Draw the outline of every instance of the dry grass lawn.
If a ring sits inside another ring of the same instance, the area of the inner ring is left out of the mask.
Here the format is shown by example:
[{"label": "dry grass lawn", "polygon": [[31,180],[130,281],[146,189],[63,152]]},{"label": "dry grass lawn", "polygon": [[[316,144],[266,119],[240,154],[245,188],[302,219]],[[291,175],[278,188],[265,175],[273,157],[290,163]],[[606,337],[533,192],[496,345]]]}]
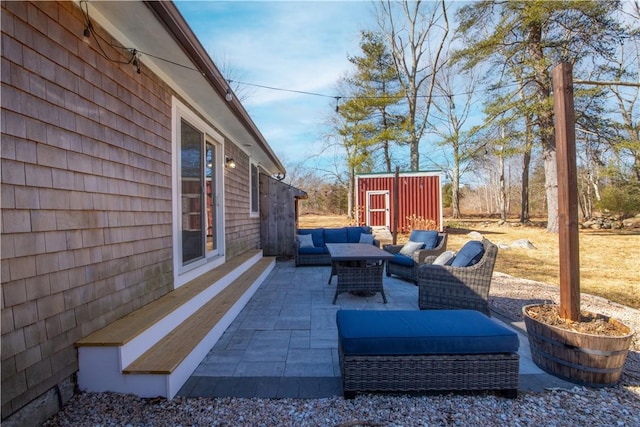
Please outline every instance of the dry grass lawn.
[{"label": "dry grass lawn", "polygon": [[[581,292],[600,296],[610,300],[640,310],[640,260],[640,231],[616,230],[580,230],[580,272]],[[449,222],[447,230],[449,234],[447,247],[455,251],[459,250],[469,238],[467,234],[475,230],[496,244],[510,244],[517,239],[527,239],[535,246],[535,250],[513,248],[500,250],[498,256],[495,270],[517,277],[559,286],[559,262],[558,235],[547,233],[543,227],[528,226],[498,225],[497,220],[457,220]],[[301,228],[350,226],[350,220],[344,216],[302,215],[299,221]],[[398,243],[406,242],[408,235],[398,235]]]}]

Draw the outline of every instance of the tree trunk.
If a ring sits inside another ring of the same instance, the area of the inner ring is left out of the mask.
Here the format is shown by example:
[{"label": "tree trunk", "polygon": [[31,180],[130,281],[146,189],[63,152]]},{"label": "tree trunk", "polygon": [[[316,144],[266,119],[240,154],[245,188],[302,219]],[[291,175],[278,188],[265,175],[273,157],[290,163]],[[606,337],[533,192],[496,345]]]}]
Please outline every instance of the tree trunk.
[{"label": "tree trunk", "polygon": [[501,159],[500,185],[500,190],[499,199],[500,207],[501,223],[506,223],[507,219],[507,201],[506,186],[504,172],[504,159]]},{"label": "tree trunk", "polygon": [[505,223],[507,219],[506,204],[506,194],[505,171],[505,160],[504,153],[505,149],[504,145],[505,135],[505,131],[502,127],[502,144],[500,152],[498,157],[499,163],[499,186],[498,201],[501,219],[501,223]]},{"label": "tree trunk", "polygon": [[534,89],[538,103],[537,122],[539,130],[542,148],[542,157],[544,162],[545,180],[545,191],[547,206],[547,232],[558,233],[558,198],[556,152],[553,112],[549,106],[549,101],[551,93],[549,73],[545,64],[542,46],[542,24],[538,22],[533,22],[529,24],[528,45],[528,50],[534,66]]},{"label": "tree trunk", "polygon": [[545,187],[547,206],[547,226],[546,230],[551,233],[558,233],[558,198],[556,152],[554,143],[553,151],[547,146],[543,151],[545,179]]},{"label": "tree trunk", "polygon": [[415,138],[412,138],[410,149],[410,156],[411,170],[414,171],[419,171],[419,139]]},{"label": "tree trunk", "polygon": [[529,209],[529,175],[532,149],[531,126],[531,121],[528,115],[525,118],[525,147],[522,162],[522,175],[521,179],[522,183],[521,192],[521,200],[520,223],[525,224],[530,222]]},{"label": "tree trunk", "polygon": [[451,188],[452,194],[452,217],[457,219],[460,218],[460,207],[459,203],[460,199],[460,190],[459,192],[460,179],[459,164],[455,163],[453,170],[452,184]]},{"label": "tree trunk", "polygon": [[384,154],[386,170],[387,173],[391,173],[391,160],[389,142],[385,142],[384,147]]},{"label": "tree trunk", "polygon": [[592,177],[592,182],[591,184],[593,188],[594,192],[594,196],[596,201],[600,201],[601,199],[599,188],[599,185],[597,179],[593,179],[591,174],[590,177],[591,179]]},{"label": "tree trunk", "polygon": [[355,178],[355,171],[352,169],[350,172],[350,176],[348,181],[347,204],[347,215],[349,219],[354,219],[354,215],[357,222],[359,220],[358,215],[354,212],[354,208]]}]

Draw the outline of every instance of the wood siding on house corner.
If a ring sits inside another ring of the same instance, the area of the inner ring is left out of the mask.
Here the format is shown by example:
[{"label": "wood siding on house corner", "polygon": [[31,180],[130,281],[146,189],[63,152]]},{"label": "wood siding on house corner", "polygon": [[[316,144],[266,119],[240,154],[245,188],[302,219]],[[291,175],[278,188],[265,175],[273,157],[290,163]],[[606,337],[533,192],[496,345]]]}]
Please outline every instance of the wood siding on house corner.
[{"label": "wood siding on house corner", "polygon": [[[136,74],[134,67],[114,64],[104,58],[94,45],[83,43],[81,36],[85,25],[79,8],[73,2],[2,2],[2,312],[2,418],[7,416],[78,370],[73,342],[168,292],[172,288],[171,237],[171,94],[162,82],[148,73]],[[124,60],[119,52],[105,45],[109,55]]]}]

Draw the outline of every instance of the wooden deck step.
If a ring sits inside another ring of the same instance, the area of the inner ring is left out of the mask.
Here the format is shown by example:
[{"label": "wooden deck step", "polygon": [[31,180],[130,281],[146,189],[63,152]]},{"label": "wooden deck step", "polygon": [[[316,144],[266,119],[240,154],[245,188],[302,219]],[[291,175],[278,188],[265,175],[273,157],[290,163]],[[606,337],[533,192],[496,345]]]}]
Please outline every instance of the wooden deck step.
[{"label": "wooden deck step", "polygon": [[121,346],[134,339],[167,315],[180,307],[186,302],[192,299],[212,284],[219,280],[259,253],[261,250],[251,250],[228,260],[222,265],[200,276],[154,301],[91,334],[75,343],[76,347],[89,346]]},{"label": "wooden deck step", "polygon": [[171,374],[190,353],[196,345],[200,343],[209,332],[258,278],[275,259],[271,257],[264,257],[182,323],[122,371],[126,374]]}]

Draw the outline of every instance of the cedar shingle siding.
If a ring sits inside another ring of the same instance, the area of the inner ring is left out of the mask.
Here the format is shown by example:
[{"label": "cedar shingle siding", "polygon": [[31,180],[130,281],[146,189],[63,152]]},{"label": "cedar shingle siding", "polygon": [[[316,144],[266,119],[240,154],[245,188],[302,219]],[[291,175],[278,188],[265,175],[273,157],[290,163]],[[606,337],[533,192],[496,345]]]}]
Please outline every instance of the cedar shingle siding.
[{"label": "cedar shingle siding", "polygon": [[225,205],[226,249],[228,257],[232,257],[249,249],[260,248],[260,218],[250,216],[249,184],[250,164],[249,157],[233,145],[225,145],[225,155],[235,160],[237,165],[235,169],[226,169],[225,174]]},{"label": "cedar shingle siding", "polygon": [[[89,45],[81,40],[85,25],[81,10],[75,2],[11,2],[2,2],[2,140],[1,181],[2,207],[1,266],[2,292],[2,420],[50,390],[62,390],[62,400],[67,400],[73,391],[73,374],[79,368],[73,342],[169,292],[173,287],[172,240],[172,131],[171,88],[145,67],[140,75],[132,65],[114,63],[104,58],[93,40]],[[225,148],[238,163],[238,168],[226,174],[226,217],[227,257],[259,246],[259,218],[249,217],[248,175],[249,157],[228,142]],[[122,51],[101,43],[110,58],[127,61]],[[96,30],[114,44],[121,44],[95,23]]]},{"label": "cedar shingle siding", "polygon": [[[97,52],[95,46],[85,44],[80,37],[84,28],[81,12],[74,3],[39,2],[3,2],[2,9],[2,406],[2,419],[59,383],[65,383],[78,368],[74,341],[168,292],[172,288],[171,185],[171,93],[161,81],[149,73],[136,74],[134,67],[110,63]],[[118,51],[104,46],[112,58],[124,59]]]}]

